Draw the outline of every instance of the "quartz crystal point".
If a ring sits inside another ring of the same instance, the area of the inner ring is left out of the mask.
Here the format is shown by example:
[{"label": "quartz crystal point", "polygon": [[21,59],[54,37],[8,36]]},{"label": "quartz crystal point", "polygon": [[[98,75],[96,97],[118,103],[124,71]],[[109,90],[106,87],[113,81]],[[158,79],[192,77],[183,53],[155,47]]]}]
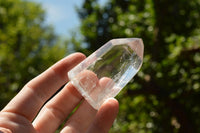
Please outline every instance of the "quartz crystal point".
[{"label": "quartz crystal point", "polygon": [[113,39],[108,42],[88,57],[83,61],[68,72],[68,76],[71,82],[74,86],[88,102],[94,108],[98,110],[105,100],[112,97],[115,97],[121,90],[135,75],[139,70],[142,64],[143,60],[143,51],[144,47],[143,44],[142,39],[136,38],[125,38],[123,39]]}]

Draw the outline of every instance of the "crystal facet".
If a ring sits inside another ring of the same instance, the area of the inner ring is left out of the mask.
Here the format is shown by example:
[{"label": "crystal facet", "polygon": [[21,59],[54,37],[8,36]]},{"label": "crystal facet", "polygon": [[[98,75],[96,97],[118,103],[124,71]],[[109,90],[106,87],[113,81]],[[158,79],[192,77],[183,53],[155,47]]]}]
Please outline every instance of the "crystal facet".
[{"label": "crystal facet", "polygon": [[82,95],[95,109],[99,109],[99,108],[103,103],[106,99],[116,96],[121,90],[135,75],[139,70],[142,64],[143,58],[143,50],[144,48],[142,40],[138,38],[126,38],[124,39],[113,39],[108,42],[88,57],[74,68],[68,72],[68,76],[71,82],[74,86]]}]

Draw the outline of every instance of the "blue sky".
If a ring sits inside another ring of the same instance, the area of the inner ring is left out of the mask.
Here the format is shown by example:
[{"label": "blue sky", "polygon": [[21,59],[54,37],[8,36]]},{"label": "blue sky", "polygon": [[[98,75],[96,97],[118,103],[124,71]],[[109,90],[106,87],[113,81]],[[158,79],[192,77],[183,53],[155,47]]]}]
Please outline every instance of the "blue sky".
[{"label": "blue sky", "polygon": [[[49,24],[53,25],[54,28],[56,33],[60,35],[69,35],[70,33],[70,31],[75,30],[80,24],[77,13],[76,14],[75,6],[76,6],[80,7],[83,1],[84,0],[31,0],[38,3],[41,3],[43,8],[46,10],[46,23]],[[100,3],[103,4],[108,0],[99,0]]]}]

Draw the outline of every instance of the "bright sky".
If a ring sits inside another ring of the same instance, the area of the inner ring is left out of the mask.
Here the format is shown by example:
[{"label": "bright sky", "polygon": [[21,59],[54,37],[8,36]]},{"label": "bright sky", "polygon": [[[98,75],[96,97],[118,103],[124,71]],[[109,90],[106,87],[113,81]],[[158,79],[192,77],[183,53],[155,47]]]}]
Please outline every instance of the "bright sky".
[{"label": "bright sky", "polygon": [[[35,2],[41,3],[43,7],[46,11],[47,16],[46,17],[46,21],[48,24],[52,24],[54,26],[56,33],[58,33],[60,35],[69,35],[71,31],[80,25],[80,24],[77,13],[76,14],[75,6],[81,7],[83,0],[31,0]],[[108,0],[99,0],[100,3],[103,4]]]}]

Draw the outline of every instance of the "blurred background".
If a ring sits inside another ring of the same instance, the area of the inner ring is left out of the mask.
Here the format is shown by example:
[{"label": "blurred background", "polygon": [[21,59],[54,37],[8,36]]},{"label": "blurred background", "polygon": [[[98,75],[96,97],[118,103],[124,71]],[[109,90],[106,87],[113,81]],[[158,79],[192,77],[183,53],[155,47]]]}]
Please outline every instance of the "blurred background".
[{"label": "blurred background", "polygon": [[[143,39],[145,49],[144,56],[144,62],[142,67],[138,74],[134,77],[134,81],[128,84],[117,97],[120,104],[120,108],[118,116],[110,132],[111,133],[200,133],[200,66],[200,0],[98,0],[68,1],[44,0],[0,0],[0,110],[6,105],[28,81],[42,72],[60,59],[74,52],[78,51],[88,55],[93,52],[106,42],[114,38],[138,37]],[[61,7],[55,8],[56,5],[61,5]]]}]

